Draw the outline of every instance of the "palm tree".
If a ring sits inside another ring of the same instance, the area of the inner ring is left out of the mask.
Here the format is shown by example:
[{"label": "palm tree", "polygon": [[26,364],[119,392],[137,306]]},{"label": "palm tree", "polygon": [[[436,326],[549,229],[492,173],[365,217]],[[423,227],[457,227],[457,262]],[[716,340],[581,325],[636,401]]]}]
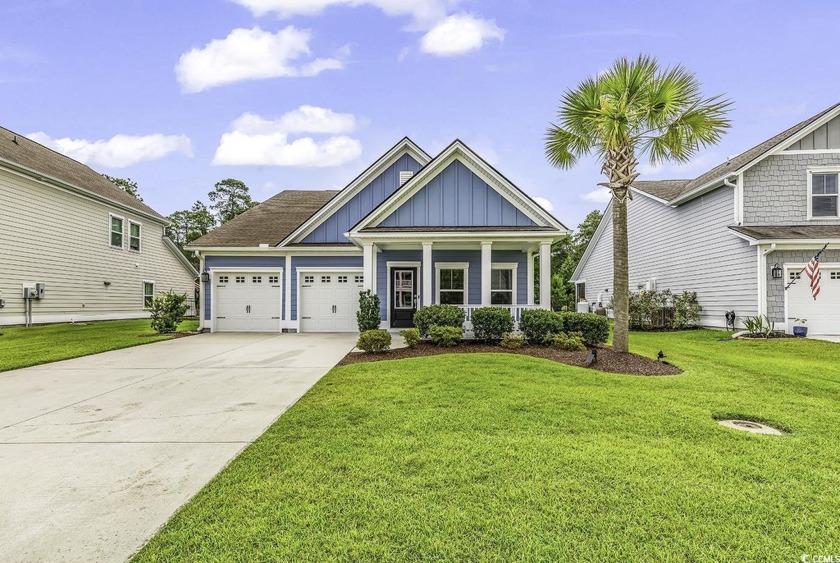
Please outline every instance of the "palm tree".
[{"label": "palm tree", "polygon": [[683,67],[663,68],[652,57],[640,55],[636,60],[619,59],[609,69],[595,77],[588,78],[564,94],[557,115],[559,124],[550,124],[545,139],[546,157],[552,165],[561,168],[572,168],[582,156],[595,155],[609,181],[599,184],[612,191],[612,202],[614,286],[613,305],[615,320],[613,349],[622,352],[628,351],[629,313],[627,214],[627,199],[632,198],[631,185],[637,177],[638,156],[646,155],[653,165],[666,161],[686,162],[702,147],[717,143],[730,124],[726,115],[731,102],[719,96],[703,99],[697,77]]}]

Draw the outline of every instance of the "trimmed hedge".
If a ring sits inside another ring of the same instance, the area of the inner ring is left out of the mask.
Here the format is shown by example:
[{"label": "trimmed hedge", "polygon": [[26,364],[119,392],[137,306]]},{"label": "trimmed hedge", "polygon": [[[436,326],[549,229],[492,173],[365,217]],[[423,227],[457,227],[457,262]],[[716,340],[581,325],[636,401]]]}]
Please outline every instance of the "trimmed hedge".
[{"label": "trimmed hedge", "polygon": [[356,314],[358,327],[360,333],[370,330],[378,329],[380,325],[380,299],[378,295],[368,290],[359,292],[359,310]]},{"label": "trimmed hedge", "polygon": [[551,346],[565,351],[584,351],[586,348],[581,333],[577,332],[573,332],[569,333],[561,333],[554,335],[551,342]]},{"label": "trimmed hedge", "polygon": [[412,348],[416,347],[420,341],[420,334],[418,329],[414,328],[410,328],[399,331],[400,336],[402,336],[404,340],[407,347]]},{"label": "trimmed hedge", "polygon": [[501,340],[505,334],[513,331],[514,327],[514,319],[509,310],[501,307],[483,307],[474,310],[472,316],[472,322],[475,339],[491,342],[497,342]]},{"label": "trimmed hedge", "polygon": [[563,332],[570,333],[577,332],[581,334],[584,342],[588,345],[596,345],[605,343],[609,335],[609,321],[606,316],[599,315],[592,313],[583,313],[570,312],[566,313],[561,313]]},{"label": "trimmed hedge", "polygon": [[432,305],[422,308],[417,311],[414,316],[414,325],[419,331],[421,336],[425,338],[429,337],[430,333],[430,328],[435,325],[445,327],[452,327],[462,329],[465,318],[465,311],[458,307],[451,305]]},{"label": "trimmed hedge", "polygon": [[390,349],[391,339],[391,335],[387,330],[379,329],[363,331],[359,336],[356,346],[368,353],[376,353],[386,351]]},{"label": "trimmed hedge", "polygon": [[521,312],[519,327],[520,331],[524,334],[528,343],[544,345],[550,344],[552,337],[556,334],[563,332],[563,318],[557,313],[543,309],[528,309]]},{"label": "trimmed hedge", "polygon": [[504,334],[502,339],[500,343],[500,346],[507,349],[514,350],[521,348],[524,345],[525,341],[524,337],[521,335],[509,332],[509,333]]},{"label": "trimmed hedge", "polygon": [[460,341],[463,335],[463,327],[458,327],[434,325],[430,327],[429,332],[431,340],[435,345],[445,347],[452,347],[457,345]]}]

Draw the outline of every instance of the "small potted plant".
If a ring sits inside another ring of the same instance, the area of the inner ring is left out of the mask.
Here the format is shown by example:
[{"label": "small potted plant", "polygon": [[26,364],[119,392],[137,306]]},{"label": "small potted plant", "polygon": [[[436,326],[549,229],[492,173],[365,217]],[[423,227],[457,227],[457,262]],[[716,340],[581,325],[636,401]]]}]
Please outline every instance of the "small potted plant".
[{"label": "small potted plant", "polygon": [[794,336],[802,338],[806,337],[808,329],[805,325],[808,319],[802,318],[795,318],[794,322],[793,331]]}]

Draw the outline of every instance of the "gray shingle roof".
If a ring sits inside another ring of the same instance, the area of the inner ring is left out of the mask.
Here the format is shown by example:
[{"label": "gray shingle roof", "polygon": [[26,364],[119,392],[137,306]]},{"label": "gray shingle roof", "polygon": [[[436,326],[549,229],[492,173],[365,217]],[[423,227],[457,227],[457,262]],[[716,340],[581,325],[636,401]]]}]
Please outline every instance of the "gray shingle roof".
[{"label": "gray shingle roof", "polygon": [[665,180],[643,181],[636,181],[633,185],[634,188],[641,191],[663,200],[670,201],[682,193],[686,185],[692,181],[683,178],[679,180]]},{"label": "gray shingle roof", "polygon": [[[670,202],[701,188],[712,182],[718,181],[731,174],[788,140],[828,113],[840,107],[840,102],[793,126],[773,137],[718,165],[694,179],[689,181],[680,180],[638,181],[633,184],[635,188]],[[681,188],[677,189],[677,182],[687,182]],[[659,185],[666,182],[671,182],[675,184],[669,186]],[[654,192],[669,195],[665,197]]]},{"label": "gray shingle roof", "polygon": [[798,240],[807,239],[818,240],[836,238],[840,238],[840,225],[806,225],[802,226],[752,226],[748,227],[736,226],[731,226],[729,228],[750,238],[757,240]]},{"label": "gray shingle roof", "polygon": [[310,217],[338,193],[338,190],[285,190],[231,220],[193,242],[188,246],[237,247],[257,247],[261,244],[276,245]]},{"label": "gray shingle roof", "polygon": [[150,216],[163,219],[161,215],[145,204],[116,186],[97,172],[83,164],[5,128],[0,127],[0,159],[26,168],[45,177],[50,177],[89,192]]}]

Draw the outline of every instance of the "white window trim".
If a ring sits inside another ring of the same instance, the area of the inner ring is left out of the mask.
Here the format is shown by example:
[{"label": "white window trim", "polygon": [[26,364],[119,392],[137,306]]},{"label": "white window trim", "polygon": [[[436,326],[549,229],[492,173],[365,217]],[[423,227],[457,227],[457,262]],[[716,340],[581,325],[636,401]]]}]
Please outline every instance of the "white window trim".
[{"label": "white window trim", "polygon": [[[125,249],[125,225],[126,221],[124,217],[113,213],[109,213],[108,227],[108,244],[109,248],[118,249]],[[117,246],[112,244],[112,234],[117,231],[113,231],[113,218],[116,218],[122,221],[121,240],[121,245]]]},{"label": "white window trim", "polygon": [[435,262],[435,304],[441,304],[440,295],[441,283],[440,276],[441,270],[464,270],[464,301],[463,306],[469,306],[469,262]]},{"label": "white window trim", "polygon": [[812,192],[812,178],[813,174],[827,174],[834,173],[838,174],[838,191],[840,191],[840,167],[836,166],[825,166],[823,167],[809,167],[807,170],[807,220],[830,220],[840,218],[840,192],[837,196],[838,200],[838,215],[832,216],[813,216],[812,211],[812,204],[814,195]]},{"label": "white window trim", "polygon": [[[131,252],[138,254],[142,253],[143,244],[142,241],[143,225],[139,221],[129,220],[128,223],[129,227],[128,232],[128,242],[127,249]],[[131,226],[136,224],[139,228],[138,243],[138,250],[133,250],[131,247]]]},{"label": "white window trim", "polygon": [[146,284],[152,284],[152,292],[151,296],[154,300],[156,289],[156,284],[154,280],[142,280],[142,310],[148,310],[151,308],[146,306]]},{"label": "white window trim", "polygon": [[[510,306],[514,306],[518,305],[517,292],[518,269],[519,263],[491,263],[491,270],[512,270],[512,302]],[[492,277],[490,290],[491,292],[491,302],[492,300],[492,292],[494,291],[492,287]],[[494,290],[497,291],[508,291],[506,290]],[[499,306],[506,306],[504,305],[496,305]]]},{"label": "white window trim", "polygon": [[[410,268],[417,268],[419,280],[422,280],[422,266],[420,261],[386,261],[386,311],[384,323],[384,327],[390,328],[390,316],[392,296],[392,285],[391,281],[392,275],[391,269]],[[419,293],[422,293],[422,282],[418,286]],[[422,303],[422,294],[419,302]]]}]

